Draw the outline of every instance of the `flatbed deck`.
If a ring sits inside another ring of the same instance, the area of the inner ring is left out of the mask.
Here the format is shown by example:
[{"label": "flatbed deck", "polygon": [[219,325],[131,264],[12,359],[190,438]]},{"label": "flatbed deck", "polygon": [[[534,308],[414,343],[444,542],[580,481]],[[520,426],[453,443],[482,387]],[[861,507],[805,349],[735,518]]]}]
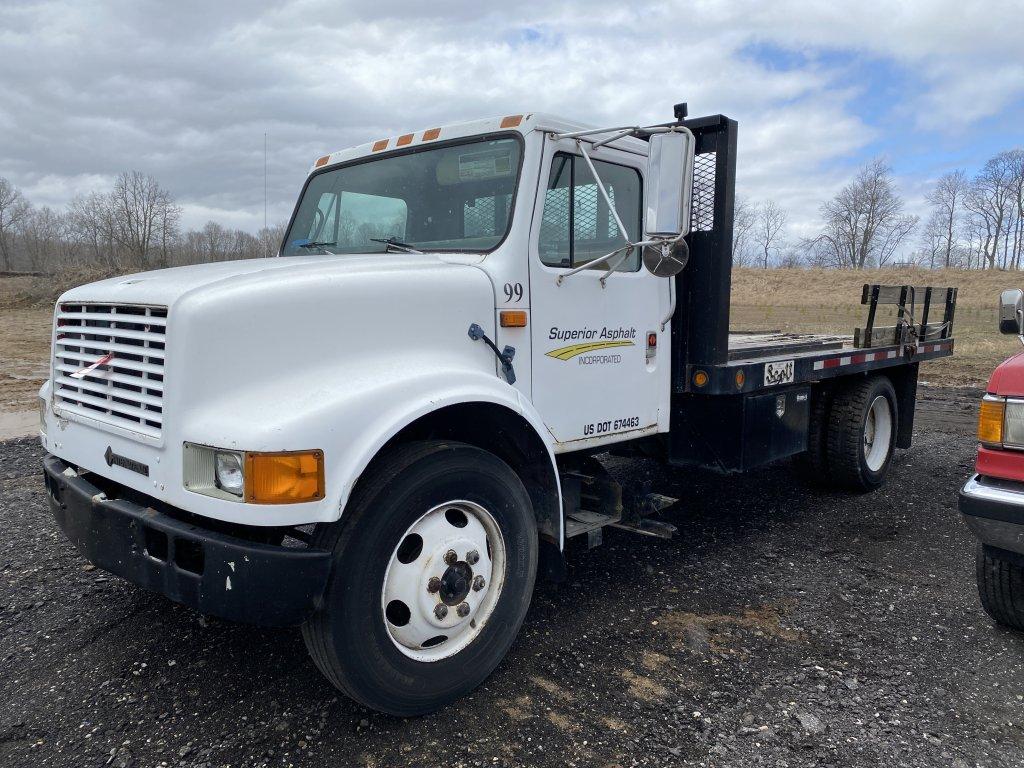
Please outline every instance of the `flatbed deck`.
[{"label": "flatbed deck", "polygon": [[799,334],[776,330],[772,331],[740,331],[730,332],[728,343],[728,357],[729,361],[772,357],[841,348],[852,343],[852,337],[826,334]]},{"label": "flatbed deck", "polygon": [[955,339],[950,337],[914,343],[892,344],[866,348],[855,346],[854,337],[831,334],[798,334],[779,331],[745,332],[730,332],[727,361],[717,364],[692,364],[687,367],[686,386],[675,391],[719,395],[732,395],[773,388],[779,385],[809,383],[864,371],[920,362],[952,355]]}]

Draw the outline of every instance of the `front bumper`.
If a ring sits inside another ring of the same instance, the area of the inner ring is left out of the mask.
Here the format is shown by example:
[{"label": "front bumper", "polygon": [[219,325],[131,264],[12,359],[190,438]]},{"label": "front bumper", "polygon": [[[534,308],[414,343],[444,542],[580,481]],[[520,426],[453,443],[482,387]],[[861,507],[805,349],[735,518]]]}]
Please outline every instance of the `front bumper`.
[{"label": "front bumper", "polygon": [[982,543],[1004,550],[1024,554],[1024,483],[1000,480],[974,475],[966,483],[959,495],[959,508],[967,525]]},{"label": "front bumper", "polygon": [[98,567],[204,613],[246,623],[268,626],[294,626],[306,620],[320,603],[330,571],[331,553],[322,550],[293,548],[258,543],[186,522],[156,509],[124,499],[109,499],[100,489],[56,456],[47,455],[44,460],[44,475],[52,512],[64,533],[85,557]]}]

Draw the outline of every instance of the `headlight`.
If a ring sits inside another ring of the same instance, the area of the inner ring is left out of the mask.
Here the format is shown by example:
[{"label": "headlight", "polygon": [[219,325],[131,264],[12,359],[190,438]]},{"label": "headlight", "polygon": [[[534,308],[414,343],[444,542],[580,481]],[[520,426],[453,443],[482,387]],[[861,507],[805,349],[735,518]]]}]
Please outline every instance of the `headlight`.
[{"label": "headlight", "polygon": [[1024,400],[1004,398],[993,395],[986,395],[980,404],[978,423],[978,439],[986,447],[1024,449]]},{"label": "headlight", "polygon": [[217,487],[236,496],[242,496],[244,491],[244,475],[241,457],[238,453],[218,451],[215,455],[215,478]]},{"label": "headlight", "polygon": [[183,483],[185,488],[194,492],[228,501],[256,504],[283,504],[315,501],[325,497],[324,453],[319,450],[284,452],[249,452],[225,450],[191,443],[183,443]]},{"label": "headlight", "polygon": [[1003,445],[1007,447],[1024,448],[1024,401],[1019,400],[1007,399],[1005,409],[1003,427]]}]

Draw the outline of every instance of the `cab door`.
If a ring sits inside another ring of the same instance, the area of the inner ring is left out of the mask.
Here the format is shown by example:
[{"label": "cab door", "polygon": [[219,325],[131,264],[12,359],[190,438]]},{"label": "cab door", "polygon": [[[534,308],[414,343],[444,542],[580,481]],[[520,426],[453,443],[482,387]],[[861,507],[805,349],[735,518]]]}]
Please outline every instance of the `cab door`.
[{"label": "cab door", "polygon": [[[591,444],[618,441],[668,429],[670,325],[661,326],[670,311],[670,280],[654,277],[643,269],[639,252],[634,251],[608,275],[609,266],[619,257],[569,276],[571,269],[621,247],[625,242],[608,205],[574,139],[546,140],[531,234],[530,266],[532,383],[533,402],[562,451]],[[591,153],[595,168],[619,217],[633,241],[640,235],[645,156],[605,146]]]}]

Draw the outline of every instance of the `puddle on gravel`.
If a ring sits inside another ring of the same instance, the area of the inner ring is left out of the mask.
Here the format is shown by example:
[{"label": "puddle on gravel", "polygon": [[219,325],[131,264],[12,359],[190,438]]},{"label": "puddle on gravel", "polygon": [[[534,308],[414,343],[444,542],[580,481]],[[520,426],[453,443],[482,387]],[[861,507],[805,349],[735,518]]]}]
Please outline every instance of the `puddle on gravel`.
[{"label": "puddle on gravel", "polygon": [[734,630],[742,630],[755,636],[766,637],[794,643],[802,639],[800,632],[783,626],[782,619],[786,609],[775,606],[762,606],[747,609],[738,614],[703,614],[675,611],[664,614],[659,620],[659,628],[688,647],[700,651],[711,651],[716,653],[731,652]]}]

